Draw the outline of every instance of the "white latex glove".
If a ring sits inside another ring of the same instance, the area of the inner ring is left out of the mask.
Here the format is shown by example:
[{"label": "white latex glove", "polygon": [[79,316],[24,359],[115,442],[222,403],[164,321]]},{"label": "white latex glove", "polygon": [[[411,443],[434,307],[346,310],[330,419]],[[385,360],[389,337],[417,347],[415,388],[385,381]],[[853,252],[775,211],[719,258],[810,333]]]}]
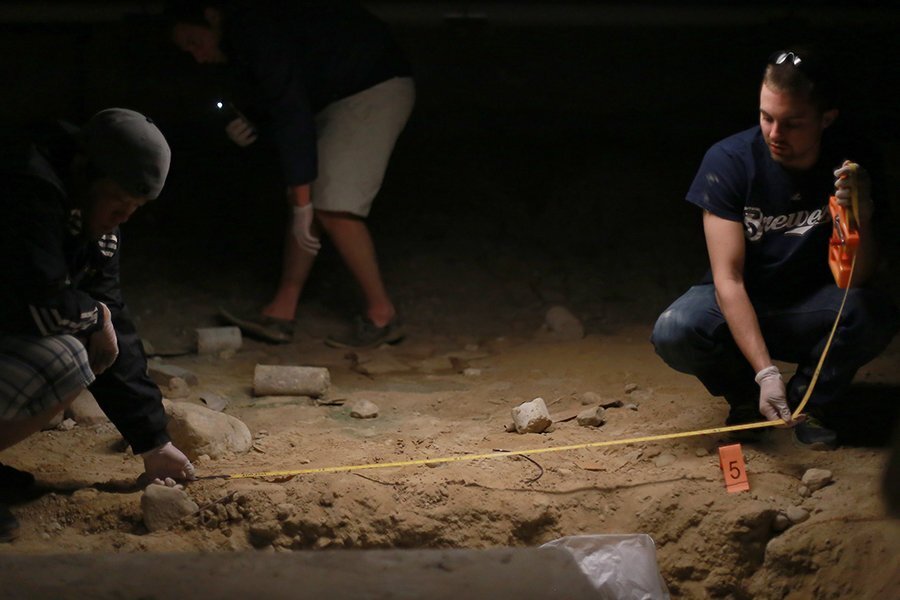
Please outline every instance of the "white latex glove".
[{"label": "white latex glove", "polygon": [[787,403],[785,385],[780,372],[776,366],[772,365],[761,370],[756,374],[755,379],[760,388],[759,405],[759,411],[768,420],[772,421],[781,419],[791,426],[795,424]]},{"label": "white latex glove", "polygon": [[841,205],[850,208],[853,189],[857,191],[859,219],[862,222],[870,222],[874,211],[874,207],[871,195],[871,180],[866,170],[858,165],[846,160],[840,168],[834,171],[836,191],[835,195]]},{"label": "white latex glove", "polygon": [[144,464],[145,472],[139,479],[146,483],[157,483],[174,486],[175,480],[182,481],[192,481],[196,479],[193,465],[185,455],[170,442],[168,442],[161,446],[141,454]]},{"label": "white latex glove", "polygon": [[89,336],[87,346],[90,369],[97,375],[101,374],[115,362],[119,352],[116,334],[111,318],[111,314],[106,304],[100,303],[103,327]]},{"label": "white latex glove", "polygon": [[314,219],[314,209],[312,204],[308,204],[304,206],[293,206],[293,213],[292,232],[300,247],[306,252],[316,255],[321,246],[320,240],[312,232],[312,226]]},{"label": "white latex glove", "polygon": [[255,127],[249,121],[242,117],[237,117],[226,125],[226,132],[229,138],[237,145],[241,147],[245,147],[253,143],[258,137]]}]

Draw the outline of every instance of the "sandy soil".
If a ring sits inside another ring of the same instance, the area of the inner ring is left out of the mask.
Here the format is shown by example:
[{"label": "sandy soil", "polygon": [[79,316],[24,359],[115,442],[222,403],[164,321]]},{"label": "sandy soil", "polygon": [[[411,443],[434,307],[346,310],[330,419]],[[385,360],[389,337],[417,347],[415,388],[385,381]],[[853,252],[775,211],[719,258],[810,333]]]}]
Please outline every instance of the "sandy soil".
[{"label": "sandy soil", "polygon": [[[409,45],[421,51],[419,109],[400,145],[371,219],[387,282],[408,323],[409,339],[397,346],[349,355],[321,343],[355,312],[353,286],[327,244],[300,305],[297,341],[276,347],[249,340],[234,357],[174,356],[163,360],[195,371],[200,381],[185,402],[211,391],[230,399],[226,412],[246,422],[255,438],[254,449],[245,455],[196,462],[200,476],[376,463],[590,443],[720,426],[727,411],[723,400],[709,397],[697,381],[667,369],[647,341],[656,315],[702,274],[706,264],[698,214],[680,202],[705,148],[714,140],[753,123],[756,63],[762,48],[733,44],[746,69],[722,68],[734,81],[709,89],[707,64],[690,53],[695,34],[668,31],[595,35],[562,44],[532,36],[499,42],[492,31],[446,35],[441,56],[427,56],[431,37]],[[885,516],[880,487],[889,430],[895,417],[900,343],[896,340],[884,355],[860,372],[850,410],[837,415],[844,446],[829,453],[794,448],[787,432],[773,432],[765,442],[744,448],[751,491],[727,494],[716,454],[728,438],[719,435],[426,466],[255,480],[202,479],[186,489],[203,510],[167,531],[148,534],[141,521],[140,492],[131,485],[141,468],[110,425],[44,432],[0,454],[0,461],[35,473],[40,488],[31,496],[12,498],[24,531],[16,543],[0,546],[0,554],[273,550],[353,548],[477,548],[536,545],[574,533],[645,532],[656,540],[661,571],[674,596],[689,598],[888,598],[900,587],[900,523]],[[142,334],[160,354],[188,351],[194,328],[215,324],[216,306],[256,309],[273,289],[280,242],[279,190],[271,156],[240,154],[211,136],[173,128],[170,140],[178,151],[167,197],[146,208],[127,226],[125,290]],[[252,397],[253,367],[259,363],[329,367],[333,384],[328,401],[372,400],[381,408],[377,419],[352,419],[344,405],[319,405],[307,398]],[[635,406],[608,409],[606,425],[592,429],[564,420],[542,435],[506,433],[512,406],[542,396],[556,416],[572,416],[587,392]],[[535,335],[552,305],[565,305],[583,321],[586,337],[554,343]],[[799,480],[813,466],[833,471],[834,483],[805,498]],[[777,513],[801,505],[811,518],[780,533],[773,526]],[[738,33],[759,46],[770,44],[753,29]],[[549,76],[558,84],[537,89],[527,82]],[[883,277],[897,293],[896,266]],[[640,87],[644,79],[661,83],[661,91]],[[620,67],[649,64],[652,74]],[[374,376],[359,372],[367,364],[380,367]],[[667,94],[678,81],[684,94]],[[718,32],[724,48],[731,33]]]}]

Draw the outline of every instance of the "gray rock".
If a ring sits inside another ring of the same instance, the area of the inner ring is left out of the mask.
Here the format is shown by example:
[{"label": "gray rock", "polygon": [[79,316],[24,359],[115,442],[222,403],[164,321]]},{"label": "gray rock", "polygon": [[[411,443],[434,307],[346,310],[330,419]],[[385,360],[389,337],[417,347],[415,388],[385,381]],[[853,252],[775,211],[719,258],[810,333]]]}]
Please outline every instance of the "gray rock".
[{"label": "gray rock", "polygon": [[141,498],[141,507],[145,526],[151,532],[166,529],[176,523],[184,517],[194,513],[199,510],[198,505],[181,489],[151,483],[145,490]]},{"label": "gray rock", "polygon": [[379,406],[368,400],[357,400],[350,404],[349,408],[351,417],[362,419],[376,418],[379,413]]},{"label": "gray rock", "polygon": [[601,407],[594,407],[581,411],[577,416],[578,425],[585,426],[599,427],[605,423],[605,410]]},{"label": "gray rock", "polygon": [[655,467],[664,467],[675,463],[677,459],[676,456],[670,453],[663,453],[658,456],[654,461]]},{"label": "gray rock", "polygon": [[804,522],[810,518],[809,512],[801,507],[796,506],[792,506],[787,509],[786,514],[787,518],[794,524],[798,524]]},{"label": "gray rock", "polygon": [[810,493],[812,493],[830,484],[833,480],[832,472],[824,469],[813,468],[806,471],[802,478],[802,482],[808,489]]},{"label": "gray rock", "polygon": [[196,386],[199,382],[198,377],[192,372],[184,368],[155,361],[148,362],[148,373],[155,383],[160,386],[168,386],[171,379],[175,377],[181,378],[191,386]]},{"label": "gray rock", "polygon": [[787,529],[793,524],[789,517],[782,513],[778,513],[773,520],[772,529],[777,532],[785,531]]},{"label": "gray rock", "polygon": [[512,416],[515,426],[516,431],[521,434],[524,433],[540,433],[546,430],[553,423],[543,398],[538,397],[529,402],[523,403],[512,409]]},{"label": "gray rock", "polygon": [[251,432],[243,422],[232,416],[216,412],[198,405],[187,403],[176,403],[165,401],[164,405],[170,418],[167,429],[175,446],[180,449],[192,460],[204,454],[214,459],[222,457],[229,452],[244,453],[250,450],[252,443]]},{"label": "gray rock", "polygon": [[82,426],[89,426],[108,422],[109,419],[99,406],[90,391],[84,390],[76,398],[65,410],[66,416]]}]

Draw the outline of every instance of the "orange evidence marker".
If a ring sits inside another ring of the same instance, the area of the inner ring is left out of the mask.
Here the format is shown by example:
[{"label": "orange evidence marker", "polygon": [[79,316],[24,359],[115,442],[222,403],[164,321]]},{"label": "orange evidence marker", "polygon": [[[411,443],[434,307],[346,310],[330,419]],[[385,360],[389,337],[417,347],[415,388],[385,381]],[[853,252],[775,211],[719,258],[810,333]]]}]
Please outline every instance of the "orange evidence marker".
[{"label": "orange evidence marker", "polygon": [[744,459],[740,444],[732,444],[734,445],[723,446],[719,448],[720,466],[724,475],[726,490],[730,493],[750,490]]}]

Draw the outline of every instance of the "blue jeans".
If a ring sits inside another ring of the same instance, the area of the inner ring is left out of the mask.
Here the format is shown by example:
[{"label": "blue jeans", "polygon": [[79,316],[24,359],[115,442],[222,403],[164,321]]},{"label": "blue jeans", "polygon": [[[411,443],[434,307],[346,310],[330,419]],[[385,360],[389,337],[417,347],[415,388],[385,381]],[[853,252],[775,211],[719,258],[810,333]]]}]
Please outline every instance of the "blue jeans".
[{"label": "blue jeans", "polygon": [[[716,300],[713,283],[693,286],[660,315],[655,325],[651,339],[659,356],[674,369],[698,377],[712,395],[726,397],[730,404],[756,403],[758,394],[753,370],[736,345]],[[844,291],[833,285],[826,285],[797,301],[786,303],[754,299],[753,303],[764,339],[771,357],[776,360],[798,364],[797,369],[787,386],[789,403],[795,407],[805,394],[837,314]],[[900,313],[885,294],[869,288],[853,288],[848,295],[843,314],[809,403],[813,406],[825,404],[839,398],[850,384],[857,370],[884,350],[900,327]]]}]

